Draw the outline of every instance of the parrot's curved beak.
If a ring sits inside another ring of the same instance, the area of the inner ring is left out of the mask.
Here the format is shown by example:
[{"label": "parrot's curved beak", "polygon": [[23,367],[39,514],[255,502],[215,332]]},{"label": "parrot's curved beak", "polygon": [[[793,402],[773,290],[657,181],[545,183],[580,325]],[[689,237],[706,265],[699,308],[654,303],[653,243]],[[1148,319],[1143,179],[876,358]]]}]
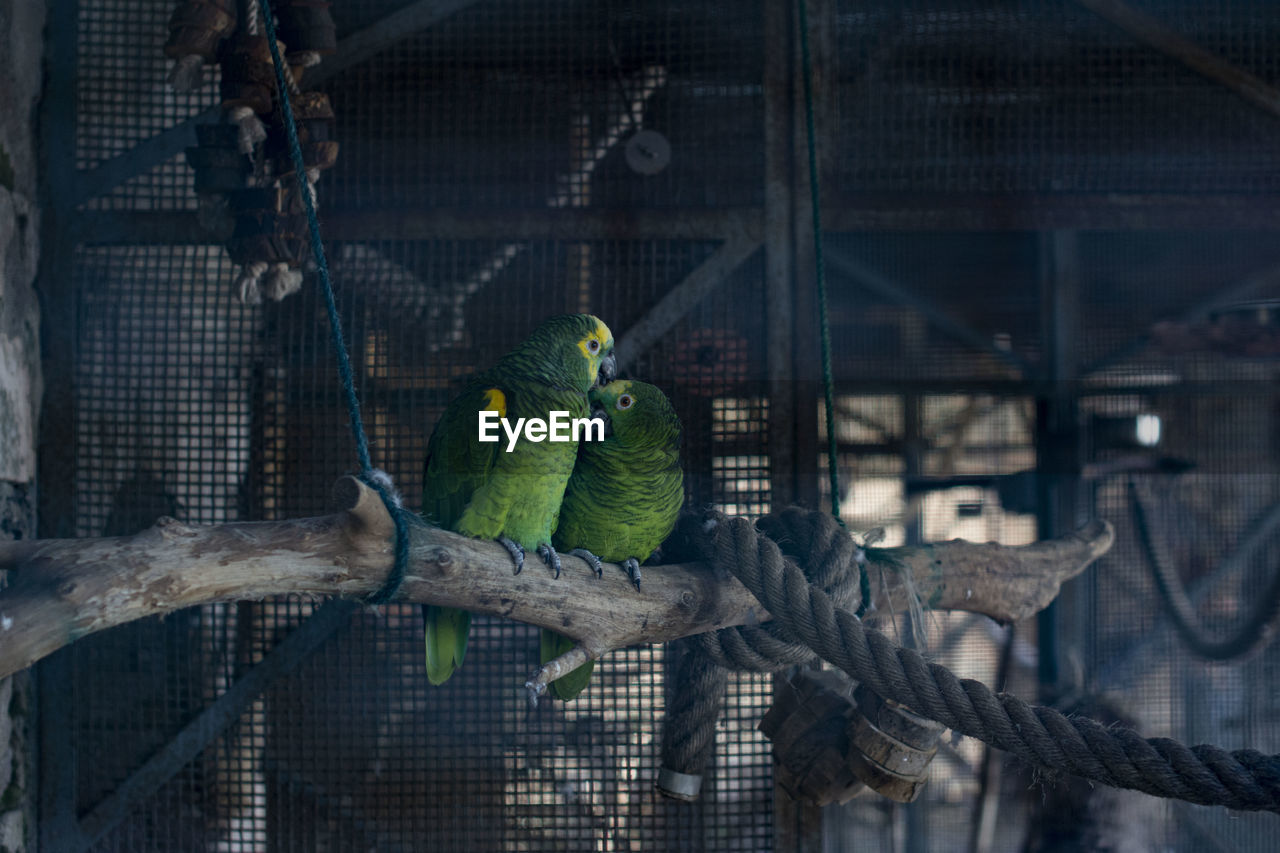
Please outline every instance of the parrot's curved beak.
[{"label": "parrot's curved beak", "polygon": [[611,352],[602,359],[598,372],[597,379],[597,386],[602,386],[611,382],[617,377],[617,361],[614,353]]},{"label": "parrot's curved beak", "polygon": [[612,426],[611,421],[604,406],[599,403],[597,403],[592,406],[590,414],[591,419],[603,421],[603,434],[606,438],[612,435]]}]

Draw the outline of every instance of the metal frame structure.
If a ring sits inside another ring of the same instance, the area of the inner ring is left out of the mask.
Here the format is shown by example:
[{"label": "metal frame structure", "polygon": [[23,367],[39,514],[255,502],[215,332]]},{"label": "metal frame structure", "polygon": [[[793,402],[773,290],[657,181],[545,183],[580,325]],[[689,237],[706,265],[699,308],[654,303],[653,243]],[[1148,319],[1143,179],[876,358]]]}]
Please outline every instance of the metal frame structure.
[{"label": "metal frame structure", "polygon": [[[642,353],[749,258],[762,248],[769,313],[768,368],[772,466],[774,502],[817,505],[817,396],[815,383],[794,380],[819,375],[809,331],[814,325],[812,237],[805,169],[793,6],[788,0],[766,0],[764,204],[761,208],[661,210],[565,208],[534,212],[455,210],[331,212],[324,218],[327,239],[486,239],[515,240],[680,239],[721,241],[719,248],[618,338],[623,362]],[[1038,368],[905,287],[841,250],[828,253],[829,270],[845,284],[921,314],[939,332],[1008,364],[1009,379],[981,384],[981,390],[1033,394],[1037,401],[1039,471],[1054,474],[1041,480],[1039,534],[1048,538],[1076,525],[1082,497],[1073,486],[1080,469],[1077,381],[1133,351],[1138,341],[1088,365],[1080,365],[1070,335],[1079,297],[1076,230],[1219,229],[1280,230],[1280,197],[1243,194],[1180,196],[1134,194],[876,195],[824,192],[823,218],[830,233],[861,231],[1042,231],[1041,328],[1048,356]],[[42,103],[45,214],[41,280],[46,388],[41,428],[40,521],[42,537],[67,536],[73,528],[72,475],[64,449],[75,434],[72,366],[77,348],[71,266],[76,244],[206,244],[217,241],[189,214],[84,210],[84,203],[173,157],[192,141],[194,124],[216,117],[216,109],[186,120],[92,169],[75,169],[77,0],[50,0],[48,59],[47,88]],[[40,665],[40,846],[49,853],[85,849],[219,734],[272,678],[295,665],[342,621],[347,606],[331,605],[316,614],[90,814],[80,819],[74,811],[75,752],[60,732],[67,721],[65,652]],[[1139,39],[1216,81],[1271,114],[1280,114],[1280,93],[1115,0],[1078,0]],[[318,76],[336,75],[477,0],[418,0],[345,39]],[[787,853],[822,850],[820,812],[776,796],[775,849]],[[834,46],[823,36],[836,11],[832,0],[811,1],[817,91],[829,99]],[[1040,619],[1041,681],[1047,690],[1059,681],[1057,641],[1070,602],[1048,609]],[[1275,282],[1280,270],[1268,268],[1223,293],[1237,299]],[[885,386],[912,401],[929,383]],[[1187,318],[1203,317],[1210,305],[1189,307]],[[952,392],[964,383],[946,382],[938,385]]]}]

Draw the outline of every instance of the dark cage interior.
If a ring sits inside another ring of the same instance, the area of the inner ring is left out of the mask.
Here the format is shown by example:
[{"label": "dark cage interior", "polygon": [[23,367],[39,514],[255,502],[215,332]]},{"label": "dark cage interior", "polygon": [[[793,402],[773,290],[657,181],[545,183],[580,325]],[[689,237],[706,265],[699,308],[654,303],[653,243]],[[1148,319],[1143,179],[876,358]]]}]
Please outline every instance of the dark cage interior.
[{"label": "dark cage interior", "polygon": [[[883,527],[888,544],[964,539],[1020,544],[1060,534],[1095,516],[1115,523],[1118,542],[1042,615],[1009,631],[981,617],[941,612],[873,615],[881,626],[963,675],[1154,736],[1280,753],[1280,650],[1212,664],[1185,650],[1158,600],[1136,530],[1128,481],[1136,481],[1152,528],[1212,632],[1238,626],[1277,569],[1280,444],[1280,240],[1280,5],[1262,0],[875,0],[809,0],[842,513],[853,531]],[[631,341],[628,371],[667,390],[684,422],[687,503],[752,516],[792,502],[823,508],[828,488],[797,25],[789,1],[336,0],[337,53],[321,62],[342,151],[317,185],[323,232],[375,462],[417,508],[427,436],[451,395],[552,313],[592,311]],[[975,849],[1274,850],[1275,818],[1076,787],[1070,779],[1039,779],[971,739],[945,737],[922,799],[906,807],[869,795],[821,811],[793,804],[776,784],[769,743],[756,728],[774,696],[769,676],[733,677],[700,801],[688,805],[653,793],[669,667],[664,646],[612,652],[580,699],[528,708],[520,688],[537,663],[537,630],[499,618],[477,618],[465,667],[443,688],[426,684],[420,608],[397,604],[324,623],[323,602],[285,599],[206,606],[92,635],[40,664],[40,850],[595,850],[798,851]],[[166,84],[169,0],[49,0],[45,134],[49,219],[42,246],[46,400],[41,438],[41,536],[131,534],[168,515],[200,525],[324,514],[334,480],[357,467],[321,298],[312,281],[279,303],[243,304],[233,290],[238,268],[203,222],[185,152],[195,125],[219,120],[217,80],[179,96]],[[316,646],[241,708],[230,703],[235,684],[306,622],[322,626]],[[653,175],[631,168],[625,149],[637,123],[670,141],[670,164]]]}]

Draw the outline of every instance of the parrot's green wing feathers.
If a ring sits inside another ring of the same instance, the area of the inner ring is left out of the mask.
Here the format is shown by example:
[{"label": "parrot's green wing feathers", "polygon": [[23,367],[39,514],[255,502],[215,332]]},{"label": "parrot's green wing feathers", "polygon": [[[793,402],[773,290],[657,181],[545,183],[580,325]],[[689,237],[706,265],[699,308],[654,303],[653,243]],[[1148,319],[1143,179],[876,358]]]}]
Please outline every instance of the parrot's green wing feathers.
[{"label": "parrot's green wing feathers", "polygon": [[683,502],[683,474],[679,464],[681,433],[679,418],[659,388],[639,381],[619,380],[591,392],[591,400],[608,415],[612,430],[603,442],[583,442],[560,508],[560,520],[553,541],[559,550],[586,549],[609,563],[634,558],[642,564],[672,531]]},{"label": "parrot's green wing feathers", "polygon": [[[590,392],[590,400],[609,418],[610,432],[603,441],[583,442],[560,508],[559,524],[552,541],[562,552],[581,548],[608,562],[645,561],[671,532],[683,502],[683,474],[679,464],[681,429],[677,415],[661,390],[645,382],[618,380]],[[563,700],[572,699],[585,687],[594,665],[591,661],[551,684],[552,694]],[[541,657],[544,664],[571,648],[573,643],[554,633],[542,630]],[[638,572],[632,579],[638,584]]]},{"label": "parrot's green wing feathers", "polygon": [[[478,442],[478,411],[502,403],[501,392],[482,383],[474,383],[451,403],[437,423],[429,441],[424,471],[423,515],[445,529],[455,529],[474,491],[486,481],[494,465],[497,444]],[[471,615],[458,609],[425,606],[425,651],[428,680],[434,685],[443,684],[462,663],[465,656]]]},{"label": "parrot's green wing feathers", "polygon": [[506,414],[506,402],[504,393],[492,383],[474,381],[461,395],[453,400],[438,421],[429,441],[424,469],[423,516],[446,529],[454,529],[473,495],[490,477],[499,449],[499,442],[480,442],[478,434],[479,412],[486,410],[497,411],[501,417]]},{"label": "parrot's green wing feathers", "polygon": [[465,657],[471,614],[464,610],[424,605],[426,667],[429,683],[439,685],[445,682],[462,663]]},{"label": "parrot's green wing feathers", "polygon": [[[573,700],[587,685],[595,665],[595,661],[589,661],[581,666],[551,683],[550,690],[553,695],[562,701]],[[542,664],[548,663],[569,650],[576,644],[571,640],[546,628],[540,631],[541,636],[540,659]]]}]

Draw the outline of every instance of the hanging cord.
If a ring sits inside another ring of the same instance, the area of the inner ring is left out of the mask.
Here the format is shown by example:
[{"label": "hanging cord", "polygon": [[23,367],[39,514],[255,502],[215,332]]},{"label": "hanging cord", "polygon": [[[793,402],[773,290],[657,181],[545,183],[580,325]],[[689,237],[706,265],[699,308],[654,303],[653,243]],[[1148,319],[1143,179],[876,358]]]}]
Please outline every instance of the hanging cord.
[{"label": "hanging cord", "polygon": [[[839,521],[841,516],[840,490],[838,464],[838,447],[835,423],[833,371],[824,260],[818,161],[812,86],[812,65],[808,31],[807,0],[798,0],[799,24],[808,157],[808,172],[810,189],[815,271],[820,330],[820,337],[828,463],[832,515]],[[857,617],[863,616],[871,599],[869,577],[863,564],[860,568],[859,585],[862,599],[856,612]]]},{"label": "hanging cord", "polygon": [[[1144,498],[1133,477],[1128,479],[1128,489],[1137,531],[1145,558],[1165,609],[1183,643],[1196,655],[1210,660],[1223,661],[1245,656],[1264,646],[1273,637],[1271,627],[1280,615],[1280,567],[1276,568],[1269,586],[1258,598],[1253,611],[1241,626],[1231,635],[1221,638],[1212,637],[1202,626],[1187,592],[1163,547],[1153,535]],[[1245,560],[1280,521],[1280,503],[1267,511],[1245,536],[1228,560],[1243,564]]]},{"label": "hanging cord", "polygon": [[359,479],[377,492],[388,509],[395,526],[394,564],[382,588],[365,600],[368,604],[379,605],[390,601],[399,590],[406,572],[409,539],[407,522],[400,498],[386,472],[373,468],[355,387],[353,372],[330,279],[313,196],[307,176],[290,100],[290,88],[276,38],[275,24],[269,0],[259,0],[261,21],[272,57],[280,100],[280,109],[299,188],[303,200],[308,221],[311,247],[325,301],[330,327],[332,345],[336,356],[351,428],[360,467]]}]

